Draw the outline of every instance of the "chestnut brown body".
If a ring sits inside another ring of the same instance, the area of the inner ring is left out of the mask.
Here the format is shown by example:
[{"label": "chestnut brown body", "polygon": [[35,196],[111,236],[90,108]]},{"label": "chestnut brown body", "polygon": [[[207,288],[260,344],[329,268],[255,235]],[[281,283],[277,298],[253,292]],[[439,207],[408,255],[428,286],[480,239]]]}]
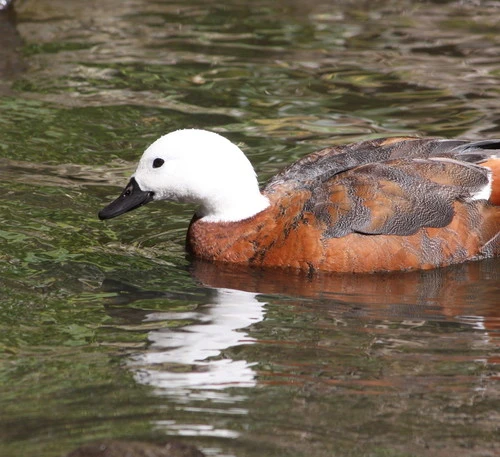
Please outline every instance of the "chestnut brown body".
[{"label": "chestnut brown body", "polygon": [[262,191],[271,203],[268,208],[247,219],[234,222],[206,222],[201,218],[194,217],[187,233],[187,249],[195,257],[207,260],[271,267],[297,268],[305,271],[368,272],[433,268],[500,255],[500,142],[486,141],[472,143],[464,141],[408,138],[388,138],[320,150],[294,163],[273,178]]}]

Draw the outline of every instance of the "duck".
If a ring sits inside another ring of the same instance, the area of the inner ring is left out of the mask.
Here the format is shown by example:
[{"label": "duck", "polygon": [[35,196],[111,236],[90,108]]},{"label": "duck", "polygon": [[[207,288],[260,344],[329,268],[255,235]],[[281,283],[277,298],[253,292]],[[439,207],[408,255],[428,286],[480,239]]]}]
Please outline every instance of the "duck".
[{"label": "duck", "polygon": [[317,271],[345,273],[371,273],[387,271],[426,270],[500,255],[500,140],[468,140],[413,137],[394,137],[371,139],[351,144],[329,146],[311,153],[284,168],[261,189],[253,166],[239,147],[218,133],[199,129],[180,129],[162,136],[147,148],[140,159],[135,172],[119,197],[97,213],[101,220],[110,219],[154,201],[164,200],[196,204],[197,209],[187,229],[186,251],[193,258],[216,263],[223,262],[262,268],[275,268],[299,270],[311,274]]}]

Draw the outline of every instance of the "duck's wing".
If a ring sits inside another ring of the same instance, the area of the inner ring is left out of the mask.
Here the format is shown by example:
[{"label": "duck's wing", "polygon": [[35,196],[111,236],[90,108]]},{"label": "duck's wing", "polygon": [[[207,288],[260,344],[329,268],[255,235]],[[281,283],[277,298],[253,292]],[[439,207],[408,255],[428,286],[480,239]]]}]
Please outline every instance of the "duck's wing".
[{"label": "duck's wing", "polygon": [[310,154],[288,166],[270,180],[264,191],[272,192],[277,187],[286,182],[288,186],[293,183],[299,187],[308,182],[318,179],[326,181],[338,174],[365,164],[383,162],[394,159],[405,158],[417,158],[446,157],[473,163],[479,163],[493,156],[500,157],[500,140],[488,140],[472,142],[463,140],[451,140],[431,138],[396,137],[371,140],[351,144],[325,148]]},{"label": "duck's wing", "polygon": [[407,235],[413,234],[423,227],[444,227],[451,222],[455,214],[454,203],[458,201],[466,204],[473,201],[487,198],[489,190],[489,171],[479,166],[446,158],[432,158],[428,159],[399,159],[378,163],[363,165],[337,175],[331,179],[309,187],[310,195],[304,206],[304,211],[311,213],[317,221],[326,227],[323,237],[341,237],[354,232],[366,234]]},{"label": "duck's wing", "polygon": [[321,182],[309,183],[310,197],[304,205],[304,211],[312,213],[317,221],[327,227],[323,235],[328,238],[345,236],[350,233],[397,235],[411,235],[424,227],[444,227],[451,222],[455,214],[454,203],[458,201],[465,203],[488,198],[490,180],[489,171],[483,167],[445,157],[425,159],[399,159],[359,166]]},{"label": "duck's wing", "polygon": [[[341,237],[351,233],[398,235],[410,235],[425,227],[443,227],[448,225],[455,216],[457,202],[467,206],[459,217],[471,219],[463,222],[471,225],[482,223],[475,200],[488,200],[495,205],[494,193],[500,194],[500,165],[500,140],[472,141],[410,138],[404,137],[372,140],[354,144],[323,149],[307,156],[294,163],[275,176],[264,189],[264,193],[270,196],[288,195],[301,200],[303,207],[301,214],[291,216],[294,221],[305,213],[313,214],[313,218],[323,229],[323,237]],[[497,232],[500,222],[495,215],[495,223]],[[492,176],[496,179],[492,189]]]}]

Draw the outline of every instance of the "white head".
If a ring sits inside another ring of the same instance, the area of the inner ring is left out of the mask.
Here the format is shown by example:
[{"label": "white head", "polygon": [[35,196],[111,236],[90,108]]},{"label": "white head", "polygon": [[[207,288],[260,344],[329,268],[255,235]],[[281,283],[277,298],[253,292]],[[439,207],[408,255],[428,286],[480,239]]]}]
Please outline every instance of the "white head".
[{"label": "white head", "polygon": [[[197,214],[208,222],[236,221],[250,217],[266,208],[270,203],[260,192],[255,172],[250,162],[238,147],[225,138],[215,133],[196,129],[187,129],[172,132],[156,140],[144,153],[133,176],[139,191],[150,196],[149,200],[167,200],[181,202],[190,202],[199,205]],[[133,190],[129,185],[129,193]]]}]

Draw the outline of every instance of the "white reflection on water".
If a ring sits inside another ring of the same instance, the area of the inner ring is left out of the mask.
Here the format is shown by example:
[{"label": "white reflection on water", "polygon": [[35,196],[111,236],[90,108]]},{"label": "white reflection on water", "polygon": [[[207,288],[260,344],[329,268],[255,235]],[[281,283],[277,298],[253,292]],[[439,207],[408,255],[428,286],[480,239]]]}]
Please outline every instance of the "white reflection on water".
[{"label": "white reflection on water", "polygon": [[[256,342],[242,329],[263,320],[265,303],[256,300],[256,294],[232,289],[216,289],[215,303],[200,306],[197,311],[187,313],[157,312],[148,314],[145,321],[149,322],[174,320],[185,320],[194,322],[177,328],[167,327],[150,331],[148,338],[151,344],[148,351],[137,355],[129,363],[135,370],[135,378],[137,382],[155,387],[158,395],[176,396],[178,400],[191,401],[197,396],[218,401],[228,401],[229,397],[219,390],[229,387],[253,387],[256,382],[252,363],[242,360],[233,360],[222,354],[225,349],[244,344],[252,344]],[[237,400],[232,394],[229,401]]]}]

